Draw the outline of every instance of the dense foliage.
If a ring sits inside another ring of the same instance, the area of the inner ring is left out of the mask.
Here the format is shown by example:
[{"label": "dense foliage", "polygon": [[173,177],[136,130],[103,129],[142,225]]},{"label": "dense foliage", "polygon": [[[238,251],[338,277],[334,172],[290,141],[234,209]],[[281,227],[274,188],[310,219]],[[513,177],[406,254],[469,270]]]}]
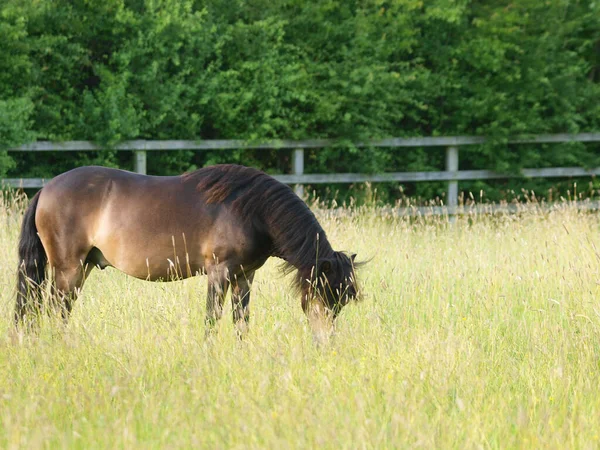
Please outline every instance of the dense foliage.
[{"label": "dense foliage", "polygon": [[[444,149],[355,149],[348,143],[357,139],[396,136],[488,135],[494,138],[491,144],[461,150],[461,167],[515,172],[521,167],[600,166],[600,153],[598,145],[505,146],[507,135],[522,134],[599,131],[600,123],[600,3],[592,0],[488,0],[319,0],[3,0],[0,9],[0,176],[50,176],[77,165],[93,163],[131,168],[131,153],[109,150],[117,142],[128,139],[201,139],[336,138],[341,145],[307,154],[308,172],[369,172],[442,169]],[[183,152],[149,154],[149,172],[157,174],[176,173],[210,163],[234,160],[275,172],[290,170],[290,151]],[[1,149],[33,140],[92,140],[105,144],[107,151],[66,154],[3,153]],[[490,198],[498,198],[523,181],[460,184],[465,190],[485,190]],[[408,192],[431,198],[444,192],[444,183],[407,186]],[[529,181],[527,187],[544,191],[551,182]],[[398,186],[384,185],[384,196],[398,197]]]}]

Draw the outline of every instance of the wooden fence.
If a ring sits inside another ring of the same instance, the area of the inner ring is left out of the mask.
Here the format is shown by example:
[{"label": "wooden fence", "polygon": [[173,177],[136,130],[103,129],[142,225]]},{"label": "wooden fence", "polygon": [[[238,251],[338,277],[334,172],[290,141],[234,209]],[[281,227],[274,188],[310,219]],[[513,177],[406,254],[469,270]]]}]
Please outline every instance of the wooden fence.
[{"label": "wooden fence", "polygon": [[[445,171],[409,172],[395,172],[375,174],[349,173],[323,174],[304,174],[304,149],[317,149],[337,145],[333,140],[310,140],[298,141],[282,140],[254,143],[237,140],[180,141],[176,140],[148,141],[142,140],[126,141],[116,146],[115,150],[132,151],[134,156],[134,170],[139,173],[146,173],[147,152],[157,151],[188,150],[268,149],[293,149],[292,174],[274,176],[282,182],[296,185],[295,190],[299,195],[303,196],[303,184],[335,183],[448,181],[446,212],[451,212],[456,209],[458,202],[458,182],[465,180],[500,179],[512,177],[511,175],[499,174],[489,170],[459,170],[459,147],[486,143],[486,138],[469,136],[449,137],[393,138],[354,143],[358,148],[371,147],[406,148],[415,147],[444,147],[446,151]],[[41,141],[9,149],[9,151],[30,152],[95,151],[103,149],[89,141],[73,141],[58,143]],[[507,142],[511,144],[530,144],[580,142],[600,142],[600,133],[581,133],[579,134],[560,134],[540,135],[529,137],[517,137]],[[600,167],[590,170],[578,167],[557,167],[538,169],[525,169],[517,176],[550,178],[555,177],[580,177],[600,175]],[[41,188],[47,180],[39,178],[0,180],[6,185],[25,188]]]}]

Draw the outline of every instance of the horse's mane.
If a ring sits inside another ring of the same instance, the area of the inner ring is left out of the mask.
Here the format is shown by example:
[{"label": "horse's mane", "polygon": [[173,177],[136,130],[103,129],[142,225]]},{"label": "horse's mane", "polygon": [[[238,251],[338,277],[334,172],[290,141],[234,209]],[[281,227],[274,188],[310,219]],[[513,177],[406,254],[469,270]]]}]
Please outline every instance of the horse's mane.
[{"label": "horse's mane", "polygon": [[288,265],[300,269],[315,266],[315,256],[328,258],[333,257],[334,253],[321,226],[310,209],[293,191],[290,187],[276,180],[272,177],[256,169],[238,165],[227,164],[207,167],[182,175],[184,182],[196,183],[196,190],[203,195],[207,203],[227,203],[239,214],[243,221],[260,227],[271,236],[274,246],[274,255],[284,259]]}]

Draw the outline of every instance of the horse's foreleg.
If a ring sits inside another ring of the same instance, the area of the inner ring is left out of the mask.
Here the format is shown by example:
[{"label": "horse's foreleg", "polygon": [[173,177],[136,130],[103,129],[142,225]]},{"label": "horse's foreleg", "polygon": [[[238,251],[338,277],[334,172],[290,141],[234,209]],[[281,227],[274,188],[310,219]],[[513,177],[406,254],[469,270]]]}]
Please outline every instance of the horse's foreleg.
[{"label": "horse's foreleg", "polygon": [[222,317],[224,299],[229,285],[228,270],[223,266],[217,264],[208,267],[207,271],[208,279],[208,291],[206,307],[206,316],[205,320],[206,334],[208,337],[213,331],[217,321]]},{"label": "horse's foreleg", "polygon": [[237,335],[240,339],[244,337],[248,330],[250,312],[249,308],[250,296],[250,290],[254,275],[254,273],[235,275],[231,281],[232,285],[232,304],[233,322],[236,328]]}]

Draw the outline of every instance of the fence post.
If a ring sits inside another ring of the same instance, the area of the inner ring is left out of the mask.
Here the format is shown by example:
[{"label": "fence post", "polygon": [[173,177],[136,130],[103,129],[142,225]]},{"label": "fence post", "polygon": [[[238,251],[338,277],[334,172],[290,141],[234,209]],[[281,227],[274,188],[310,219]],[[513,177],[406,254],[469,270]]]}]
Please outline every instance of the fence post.
[{"label": "fence post", "polygon": [[146,163],[147,159],[147,154],[145,150],[136,150],[132,153],[134,153],[134,171],[137,173],[142,174],[146,174],[147,167]]},{"label": "fence post", "polygon": [[[452,180],[448,182],[447,198],[446,203],[449,213],[453,214],[457,206],[458,202],[458,181]],[[446,147],[446,166],[445,170],[449,172],[457,172],[459,168],[459,154],[458,147],[454,146]]]},{"label": "fence post", "polygon": [[[301,147],[294,150],[293,155],[293,171],[294,175],[302,175],[304,172],[304,151]],[[297,195],[302,198],[304,197],[304,188],[302,184],[297,184],[294,186],[294,190]]]}]

